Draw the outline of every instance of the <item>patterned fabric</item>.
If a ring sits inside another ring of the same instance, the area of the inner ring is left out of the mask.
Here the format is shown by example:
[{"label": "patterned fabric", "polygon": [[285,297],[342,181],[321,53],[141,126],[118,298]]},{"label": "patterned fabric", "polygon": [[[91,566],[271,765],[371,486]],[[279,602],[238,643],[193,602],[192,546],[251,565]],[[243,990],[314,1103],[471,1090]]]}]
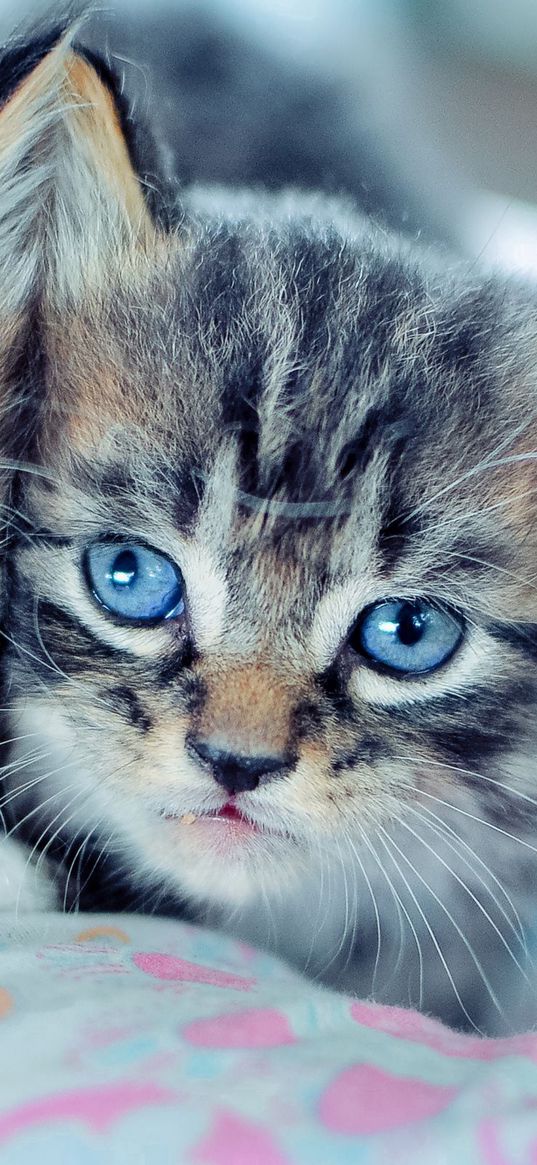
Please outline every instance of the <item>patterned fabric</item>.
[{"label": "patterned fabric", "polygon": [[358,1002],[312,986],[269,957],[214,934],[169,921],[118,916],[68,917],[49,915],[28,917],[0,930],[0,1160],[3,1165],[146,1165],[422,1165],[537,1165],[537,1033],[502,1041],[460,1036],[412,1012]]}]

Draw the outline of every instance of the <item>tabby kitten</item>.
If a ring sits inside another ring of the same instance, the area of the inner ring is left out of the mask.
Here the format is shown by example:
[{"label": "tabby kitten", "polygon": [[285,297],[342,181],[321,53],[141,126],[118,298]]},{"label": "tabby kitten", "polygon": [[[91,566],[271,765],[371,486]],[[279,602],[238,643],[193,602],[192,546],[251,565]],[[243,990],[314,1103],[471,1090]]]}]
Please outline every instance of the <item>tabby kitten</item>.
[{"label": "tabby kitten", "polygon": [[177,204],[138,144],[112,75],[66,33],[10,53],[10,93],[0,112],[0,222],[4,489],[6,499],[5,678],[8,751],[2,800],[19,835],[62,868],[61,901],[75,906],[107,862],[103,906],[112,909],[124,884],[148,910],[186,902],[192,914],[270,947],[326,982],[384,1000],[417,1005],[455,1023],[506,1031],[537,1015],[527,943],[537,826],[534,771],[536,720],[535,471],[537,312],[527,291],[448,263],[371,227],[347,206],[314,197],[189,189]]}]

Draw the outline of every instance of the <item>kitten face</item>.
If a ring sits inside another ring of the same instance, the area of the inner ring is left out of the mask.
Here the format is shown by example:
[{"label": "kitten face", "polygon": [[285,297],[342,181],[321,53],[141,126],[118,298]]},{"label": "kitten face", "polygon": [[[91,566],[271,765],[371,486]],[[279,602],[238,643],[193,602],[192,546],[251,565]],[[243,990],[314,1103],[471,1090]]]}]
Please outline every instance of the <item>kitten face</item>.
[{"label": "kitten face", "polygon": [[[345,259],[329,259],[324,242],[294,224],[288,251],[272,256],[261,231],[214,227],[212,239],[190,240],[190,261],[169,259],[161,276],[154,265],[139,299],[117,284],[105,303],[67,321],[51,360],[55,382],[43,469],[24,483],[25,510],[32,535],[16,544],[10,629],[13,697],[22,694],[25,721],[39,714],[40,732],[73,752],[68,777],[85,788],[73,821],[86,821],[95,802],[144,861],[190,892],[234,901],[258,891],[262,877],[279,878],[302,866],[310,847],[351,840],[402,811],[420,787],[439,793],[472,783],[458,768],[497,773],[514,746],[522,747],[534,696],[533,677],[522,677],[531,646],[516,623],[527,618],[528,594],[518,580],[531,575],[526,540],[516,541],[516,491],[527,478],[527,462],[495,467],[513,421],[495,370],[442,339],[450,312],[466,312],[469,329],[482,329],[493,292],[479,289],[429,313],[428,359],[417,360],[400,315],[412,289],[415,331],[425,302],[424,284],[396,258],[371,255],[365,276],[363,241],[338,240]],[[375,665],[359,648],[353,630],[362,610],[394,596],[448,605],[463,627],[462,641],[450,659],[429,674],[404,674]],[[117,554],[123,545],[151,547],[179,567],[184,608],[175,616],[144,625],[113,614],[92,593],[83,556],[96,543]],[[236,806],[262,829],[246,835],[205,818],[228,802],[230,788],[218,782],[195,742],[241,757],[277,759],[276,771],[236,794]],[[215,326],[213,290],[203,299],[197,288],[214,278],[214,256],[229,246],[242,274],[217,302],[223,320]],[[288,304],[262,325],[269,293],[258,268],[264,248],[262,275],[271,287],[278,273]],[[318,294],[310,300],[292,284],[297,250]],[[380,326],[382,296],[401,279],[405,288]],[[285,342],[288,360],[273,371],[268,360]],[[247,408],[252,430],[243,430],[230,414]],[[323,270],[324,312],[318,317],[319,270]],[[473,409],[478,375],[483,383],[480,413]],[[326,353],[325,335],[337,334],[336,352]],[[227,320],[227,346],[214,342]],[[104,414],[97,409],[102,386],[107,394]],[[377,320],[373,367],[371,321]]]},{"label": "kitten face", "polygon": [[[314,866],[371,862],[372,839],[394,856],[390,826],[438,812],[461,832],[478,818],[513,835],[530,827],[535,691],[534,359],[532,313],[519,290],[437,269],[330,206],[241,198],[223,213],[202,193],[185,198],[183,222],[172,234],[147,222],[134,196],[118,206],[118,187],[104,183],[87,125],[67,125],[69,140],[99,191],[91,239],[78,215],[56,232],[54,254],[63,267],[43,295],[27,376],[36,395],[31,472],[19,472],[16,487],[18,522],[11,557],[6,662],[12,722],[31,739],[14,747],[21,769],[10,778],[22,816],[39,802],[45,844],[62,835],[103,838],[143,878],[162,882],[199,903],[239,905],[299,886]],[[398,641],[406,666],[374,657],[390,623],[402,613],[417,634]],[[145,571],[153,605],[129,614],[128,579]],[[432,647],[416,669],[407,662],[423,636],[420,621],[432,631]],[[20,393],[20,367],[10,354],[5,391]],[[24,104],[24,85],[16,92],[30,129],[40,117]],[[14,284],[4,314],[24,311]],[[65,46],[53,67],[65,76]],[[483,825],[473,845],[491,844]],[[5,127],[4,169],[11,163]]]}]

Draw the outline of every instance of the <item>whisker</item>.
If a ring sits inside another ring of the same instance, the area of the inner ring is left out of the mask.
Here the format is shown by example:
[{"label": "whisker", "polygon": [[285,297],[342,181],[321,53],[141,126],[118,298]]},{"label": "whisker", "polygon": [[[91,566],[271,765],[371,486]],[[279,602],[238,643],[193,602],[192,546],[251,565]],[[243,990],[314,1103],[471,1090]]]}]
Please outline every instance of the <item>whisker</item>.
[{"label": "whisker", "polygon": [[[117,835],[117,827],[114,827],[105,840],[91,868],[88,872],[84,881],[79,888],[71,913],[74,913],[78,911],[81,896],[93,877],[98,866],[105,856],[111,853],[113,848],[111,845],[112,841]],[[100,821],[87,837],[86,844],[92,832],[94,832],[99,828]]]},{"label": "whisker", "polygon": [[[408,857],[397,844],[394,839],[390,837],[390,843],[396,850],[415,876],[432,897],[445,915],[462,941],[472,960],[493,1003],[500,1015],[504,1016],[504,1012],[488,977],[469,940],[447,907]],[[404,824],[400,820],[398,824]]]},{"label": "whisker", "polygon": [[[40,850],[36,865],[38,871],[45,858],[47,853],[51,846],[62,830],[66,828],[76,815],[78,807],[68,817],[64,817],[64,813],[83,796],[88,800],[92,792],[80,787],[71,799],[68,800],[55,815],[52,819],[48,821],[45,829],[39,837],[32,850],[32,855],[36,850]],[[59,818],[61,823],[51,836],[43,849],[40,849],[41,843],[47,835],[52,827]],[[69,791],[74,786],[70,786],[65,792]]]},{"label": "whisker", "polygon": [[[481,901],[468,885],[428,842],[406,822],[401,819],[399,824],[424,846],[427,850],[449,873],[468,895],[483,915],[500,940],[515,965],[527,983],[531,984],[529,978],[503,934]],[[423,823],[433,828],[428,822]],[[435,831],[437,836],[439,831]]]},{"label": "whisker", "polygon": [[[36,731],[9,738],[2,738],[0,741],[0,745],[1,747],[5,746],[25,740],[37,737],[39,735]],[[1,768],[0,771],[1,774]]]},{"label": "whisker", "polygon": [[[314,956],[318,937],[323,931],[330,915],[332,898],[331,889],[331,866],[329,860],[326,861],[327,877],[325,882],[325,864],[326,852],[316,834],[315,839],[321,877],[316,920],[316,926],[312,928],[311,937],[308,953],[302,969],[306,975],[309,971],[311,962]],[[325,893],[326,891],[326,905],[323,916],[321,916]]]},{"label": "whisker", "polygon": [[[80,794],[80,789],[60,810],[42,832],[37,840],[28,853],[22,880],[20,884],[15,907],[15,916],[18,921],[20,901],[26,875],[31,870],[36,878],[39,872],[47,851],[55,838],[66,823],[64,820],[35,863],[33,863],[33,858],[48,830],[54,823],[70,807]],[[73,789],[73,784],[63,788],[36,807],[40,809],[61,793],[63,795]],[[34,813],[30,813],[17,824],[17,828],[24,824]]]},{"label": "whisker", "polygon": [[[427,523],[427,537],[438,531],[445,533],[461,525],[466,524],[474,518],[482,518],[490,513],[494,513],[504,508],[508,508],[514,504],[534,495],[537,491],[537,486],[533,486],[516,494],[503,497],[487,506],[471,511],[465,509],[456,512],[448,518],[444,518],[434,523]],[[460,557],[467,557],[461,553]]]},{"label": "whisker", "polygon": [[530,578],[508,569],[500,565],[480,558],[467,552],[447,551],[445,557],[454,558],[464,561],[473,562],[486,568],[497,572],[533,590],[537,588],[534,577]]},{"label": "whisker", "polygon": [[[28,648],[19,643],[2,628],[0,632],[0,637],[10,644],[18,652],[26,656],[66,682],[77,693],[81,692],[90,699],[92,703],[104,707],[109,713],[114,711],[112,704],[100,697],[91,686],[78,678],[70,676],[59,667],[44,645],[41,635],[39,625],[35,623],[35,615],[34,622],[38,639],[46,658],[38,656]],[[32,677],[37,681],[49,699],[55,698],[58,694],[43,682],[37,674]],[[99,726],[93,725],[94,730],[103,731]],[[13,713],[13,706],[4,710]],[[62,693],[61,699],[65,698]]]},{"label": "whisker", "polygon": [[[372,979],[371,992],[375,994],[381,954],[382,944],[381,918],[375,893],[364,863],[350,837],[346,837],[346,843],[352,851],[355,859],[358,864],[369,893],[372,902],[375,918],[377,939],[376,952]],[[353,938],[355,938],[355,931],[353,931]]]},{"label": "whisker", "polygon": [[[361,838],[368,849],[387,883],[390,892],[396,906],[400,925],[400,937],[398,957],[393,971],[388,983],[396,977],[403,957],[403,942],[404,936],[402,914],[405,916],[415,943],[418,959],[418,983],[419,987],[418,1004],[419,1009],[423,1009],[424,989],[424,971],[423,954],[420,939],[411,916],[400,896],[381,860],[379,855],[373,843],[362,828],[360,828]],[[382,839],[378,838],[383,845]]]},{"label": "whisker", "polygon": [[10,777],[15,773],[23,769],[33,762],[42,760],[45,757],[51,755],[50,749],[43,753],[43,744],[42,744],[25,753],[22,757],[18,757],[2,766],[0,773],[0,781],[4,781]]},{"label": "whisker", "polygon": [[[353,862],[352,897],[352,907],[351,912],[352,924],[347,940],[348,946],[347,955],[342,966],[342,973],[347,971],[352,960],[356,953],[357,933],[359,926],[361,914],[361,902],[356,875],[356,868]],[[362,878],[368,886],[370,882],[364,865],[356,854],[358,859],[357,863],[362,874]],[[345,845],[349,848],[349,838],[344,836],[342,840]],[[373,906],[375,912],[376,904],[374,901]],[[346,866],[345,868],[345,878],[346,876]],[[343,856],[341,860],[343,864]]]},{"label": "whisker", "polygon": [[[521,919],[511,898],[500,881],[489,867],[459,834],[428,806],[421,806],[423,813],[411,806],[406,805],[406,811],[411,813],[425,824],[427,819],[423,816],[424,812],[435,821],[429,823],[431,828],[436,829],[443,838],[446,844],[450,845],[459,858],[464,861],[489,895],[522,948],[526,957],[530,959],[525,932]],[[505,899],[513,914],[515,923],[509,916],[488,884],[462,852],[460,847],[464,848],[475,862],[480,866],[495,884]]]},{"label": "whisker", "polygon": [[[77,874],[77,878],[79,878],[85,852],[92,835],[96,831],[97,825],[93,829],[85,833],[81,845],[78,847],[68,868],[65,880],[62,907],[62,912],[67,914],[67,905],[71,878],[78,861]],[[78,880],[78,890],[75,898],[75,902],[80,898],[80,883]]]},{"label": "whisker", "polygon": [[83,681],[76,677],[71,676],[59,667],[44,643],[39,622],[39,604],[41,600],[40,596],[36,596],[33,611],[33,621],[37,639],[48,665],[73,688],[77,691],[83,691],[95,703],[103,707],[108,711],[112,711],[112,705],[97,694],[94,689]]},{"label": "whisker", "polygon": [[418,789],[406,782],[401,782],[401,786],[410,790],[416,795],[423,796],[432,800],[450,810],[458,813],[466,818],[486,827],[494,832],[515,842],[534,853],[537,853],[537,847],[518,836],[505,830],[491,822],[474,814],[460,807],[422,789]]},{"label": "whisker", "polygon": [[496,787],[504,790],[511,795],[520,798],[537,809],[537,800],[515,788],[495,778],[482,773],[475,770],[471,770],[460,766],[434,760],[427,757],[411,756],[394,756],[393,759],[407,763],[431,766],[453,772],[472,777],[494,785]]},{"label": "whisker", "polygon": [[[30,781],[28,781],[21,785],[17,785],[15,789],[4,795],[0,802],[0,807],[5,808],[20,797],[38,785],[48,777],[48,773],[44,773],[33,777]],[[42,759],[46,759],[51,753],[46,753]],[[36,763],[33,759],[31,763]]]},{"label": "whisker", "polygon": [[18,819],[14,825],[7,833],[6,837],[14,836],[30,820],[37,814],[41,813],[44,807],[57,798],[64,795],[65,792],[69,792],[74,786],[72,783],[71,785],[57,789],[44,800],[40,802],[25,814],[22,818]]},{"label": "whisker", "polygon": [[[7,807],[13,800],[38,784],[48,775],[42,774],[31,777],[31,780],[22,784],[17,784],[14,789],[10,789],[0,800],[0,807]],[[7,765],[1,779],[3,780],[32,765],[48,759],[51,754],[49,750],[45,752],[40,753],[35,753],[17,764],[13,764],[11,771],[7,771]]]},{"label": "whisker", "polygon": [[537,451],[531,451],[526,453],[510,454],[504,457],[499,456],[502,451],[512,445],[518,437],[528,430],[534,418],[527,418],[512,431],[489,453],[485,459],[466,470],[458,477],[425,499],[421,504],[408,514],[400,515],[407,521],[422,514],[440,498],[451,492],[463,483],[488,470],[502,467],[511,464],[523,463],[537,459]]},{"label": "whisker", "polygon": [[457,1001],[462,1012],[468,1022],[480,1035],[484,1034],[478,1027],[466,1008],[433,928],[430,923],[397,860],[389,847],[394,843],[384,828],[379,825],[378,832],[382,833],[385,847],[400,877],[415,905],[422,919],[447,976]]},{"label": "whisker", "polygon": [[345,911],[344,918],[344,923],[339,942],[329,962],[323,966],[321,974],[326,974],[330,967],[336,963],[345,945],[350,926],[349,892],[348,891],[347,872],[345,868],[338,840],[336,837],[335,842],[343,879]]},{"label": "whisker", "polygon": [[5,470],[20,473],[26,473],[32,476],[40,477],[55,484],[61,484],[58,476],[53,471],[35,464],[14,459],[2,458],[0,461],[0,470]]}]

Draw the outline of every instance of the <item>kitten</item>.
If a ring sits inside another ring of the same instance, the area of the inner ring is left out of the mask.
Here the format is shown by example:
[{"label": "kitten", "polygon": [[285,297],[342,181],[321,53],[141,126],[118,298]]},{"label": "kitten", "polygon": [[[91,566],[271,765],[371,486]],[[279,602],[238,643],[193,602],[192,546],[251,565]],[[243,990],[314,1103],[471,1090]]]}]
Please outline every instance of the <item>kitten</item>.
[{"label": "kitten", "polygon": [[105,861],[104,907],[117,907],[114,878],[150,910],[185,902],[194,915],[266,945],[328,983],[391,1002],[412,1003],[457,1024],[506,1031],[537,1015],[526,944],[537,833],[534,790],[536,679],[535,505],[536,311],[528,291],[459,267],[376,229],[346,206],[319,196],[252,194],[192,187],[176,205],[170,184],[149,173],[112,75],[67,34],[54,34],[4,61],[11,91],[0,112],[0,223],[4,482],[9,502],[4,659],[9,757],[3,779],[18,835],[63,865],[65,902],[77,904]]}]

